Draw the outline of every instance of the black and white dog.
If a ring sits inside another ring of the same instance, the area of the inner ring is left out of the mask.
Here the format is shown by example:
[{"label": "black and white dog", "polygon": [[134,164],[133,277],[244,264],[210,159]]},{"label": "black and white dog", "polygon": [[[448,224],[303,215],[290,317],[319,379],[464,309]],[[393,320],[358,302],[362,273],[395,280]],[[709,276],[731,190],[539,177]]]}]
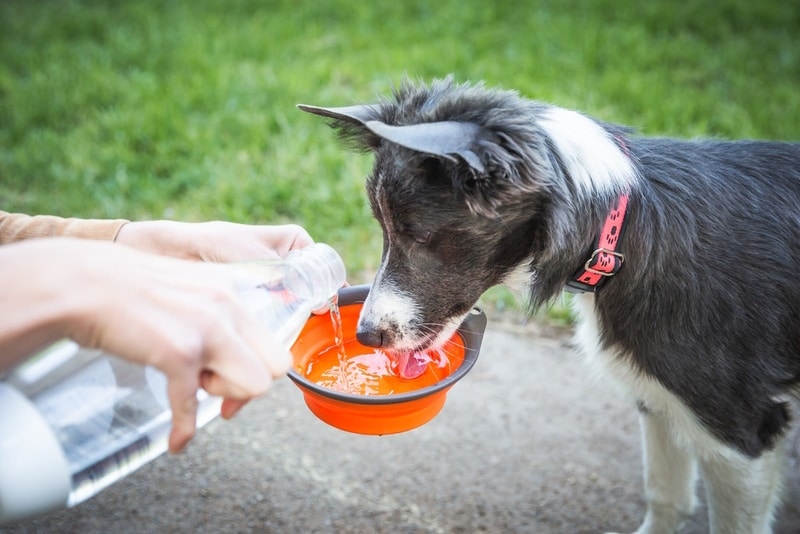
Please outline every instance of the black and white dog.
[{"label": "black and white dog", "polygon": [[391,98],[375,104],[339,108],[299,107],[329,119],[344,138],[375,154],[375,166],[367,182],[368,196],[384,237],[382,262],[359,321],[358,338],[367,345],[407,352],[446,341],[485,290],[496,284],[524,281],[534,308],[568,288],[580,292],[573,300],[579,319],[577,338],[590,360],[625,387],[639,406],[643,431],[647,513],[639,532],[675,532],[694,509],[694,481],[698,469],[705,480],[712,532],[768,532],[780,499],[792,395],[800,394],[800,144],[749,141],[729,142],[643,138],[575,112],[520,97],[516,92],[489,89],[480,84],[457,84],[450,78],[427,85],[405,82]]}]

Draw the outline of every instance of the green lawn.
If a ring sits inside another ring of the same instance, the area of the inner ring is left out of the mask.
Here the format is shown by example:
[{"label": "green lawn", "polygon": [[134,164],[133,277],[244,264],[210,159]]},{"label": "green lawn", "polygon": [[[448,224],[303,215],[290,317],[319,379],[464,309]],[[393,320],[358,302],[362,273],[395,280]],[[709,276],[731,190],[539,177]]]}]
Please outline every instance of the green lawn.
[{"label": "green lawn", "polygon": [[0,5],[0,206],[7,210],[91,217],[168,218],[191,220],[223,219],[254,223],[295,221],[342,252],[355,283],[367,280],[379,261],[381,232],[370,216],[362,186],[371,159],[344,150],[321,120],[295,110],[295,104],[347,105],[385,94],[405,76],[427,80],[453,73],[458,80],[477,80],[517,90],[527,96],[586,111],[604,120],[632,125],[647,134],[800,140],[800,5],[796,2],[761,0],[704,2],[546,1],[536,2],[465,0],[370,2],[347,0],[310,2],[197,0],[59,1],[4,0]]}]

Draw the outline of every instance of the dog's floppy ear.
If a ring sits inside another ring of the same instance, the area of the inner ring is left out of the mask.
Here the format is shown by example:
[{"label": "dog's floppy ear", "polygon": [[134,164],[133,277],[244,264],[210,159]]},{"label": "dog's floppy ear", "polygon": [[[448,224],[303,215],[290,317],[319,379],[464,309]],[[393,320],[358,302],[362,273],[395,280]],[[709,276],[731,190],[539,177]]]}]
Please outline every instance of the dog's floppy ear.
[{"label": "dog's floppy ear", "polygon": [[364,124],[370,131],[384,139],[413,150],[446,158],[452,161],[457,161],[456,155],[468,163],[470,167],[479,173],[484,174],[484,167],[476,153],[472,150],[479,141],[480,127],[472,122],[443,121],[399,126],[388,125],[380,121],[372,120]]}]

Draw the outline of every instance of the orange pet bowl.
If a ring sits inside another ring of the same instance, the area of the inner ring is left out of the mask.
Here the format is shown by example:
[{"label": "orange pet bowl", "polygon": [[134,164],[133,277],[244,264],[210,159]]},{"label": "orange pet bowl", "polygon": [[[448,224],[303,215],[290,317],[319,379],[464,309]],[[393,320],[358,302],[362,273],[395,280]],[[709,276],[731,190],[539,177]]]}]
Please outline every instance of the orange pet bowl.
[{"label": "orange pet bowl", "polygon": [[[295,364],[288,374],[302,392],[307,406],[319,419],[339,429],[359,434],[380,435],[404,432],[423,425],[435,417],[444,405],[448,390],[471,369],[477,359],[487,319],[484,313],[476,308],[469,314],[457,331],[443,347],[421,353],[429,361],[424,372],[417,378],[402,378],[389,371],[370,375],[365,386],[356,393],[321,384],[320,369],[325,368],[328,376],[333,376],[328,368],[331,361],[336,362],[338,353],[332,318],[327,314],[311,316],[291,349]],[[391,359],[375,349],[359,344],[355,334],[360,311],[369,291],[369,285],[342,288],[337,295],[341,319],[343,345],[347,357],[367,362],[367,367],[386,369]],[[369,394],[362,393],[365,387]]]}]

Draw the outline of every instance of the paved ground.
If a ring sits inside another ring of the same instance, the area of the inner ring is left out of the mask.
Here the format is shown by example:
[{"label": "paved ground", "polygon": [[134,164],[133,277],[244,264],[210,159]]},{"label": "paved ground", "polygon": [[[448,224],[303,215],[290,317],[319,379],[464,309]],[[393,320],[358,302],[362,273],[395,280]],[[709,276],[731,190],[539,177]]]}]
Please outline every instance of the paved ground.
[{"label": "paved ground", "polygon": [[[429,425],[401,435],[378,437],[351,435],[326,426],[307,411],[297,388],[287,379],[277,383],[271,395],[252,404],[232,422],[216,421],[201,431],[186,454],[159,459],[80,506],[0,531],[4,532],[115,533],[139,532],[438,533],[508,532],[571,533],[635,530],[643,513],[639,439],[636,412],[618,394],[591,380],[579,358],[569,350],[564,332],[547,332],[536,326],[512,329],[489,325],[480,358],[473,371],[450,391],[445,409]],[[797,442],[789,469],[792,477],[777,533],[800,533],[800,463]],[[699,511],[688,532],[706,532],[704,510]]]}]

